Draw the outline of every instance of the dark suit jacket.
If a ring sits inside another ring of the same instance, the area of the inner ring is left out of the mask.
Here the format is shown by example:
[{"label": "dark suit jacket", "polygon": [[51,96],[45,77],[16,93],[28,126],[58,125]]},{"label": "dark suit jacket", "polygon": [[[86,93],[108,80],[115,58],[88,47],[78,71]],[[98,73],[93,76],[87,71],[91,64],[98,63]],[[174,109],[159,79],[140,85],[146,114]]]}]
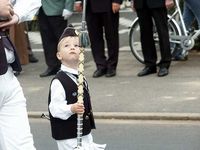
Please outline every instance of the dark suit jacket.
[{"label": "dark suit jacket", "polygon": [[[92,12],[107,12],[111,10],[112,9],[111,5],[112,7],[112,2],[118,3],[121,4],[122,2],[122,0],[87,0],[87,3],[89,3],[89,5],[91,8]],[[78,1],[84,1],[82,0],[75,0]]]},{"label": "dark suit jacket", "polygon": [[134,0],[134,5],[135,9],[140,9],[144,7],[144,5],[145,1],[146,1],[146,4],[148,8],[156,8],[165,7],[165,0],[139,0]]}]

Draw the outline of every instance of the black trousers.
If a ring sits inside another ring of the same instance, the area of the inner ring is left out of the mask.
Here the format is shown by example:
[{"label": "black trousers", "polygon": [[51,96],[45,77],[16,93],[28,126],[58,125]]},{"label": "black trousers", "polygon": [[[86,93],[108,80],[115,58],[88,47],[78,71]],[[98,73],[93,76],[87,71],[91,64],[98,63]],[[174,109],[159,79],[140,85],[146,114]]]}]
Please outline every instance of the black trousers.
[{"label": "black trousers", "polygon": [[153,36],[153,23],[152,18],[154,19],[158,34],[159,38],[159,42],[161,55],[161,59],[159,65],[161,67],[169,67],[171,62],[171,54],[170,49],[169,36],[167,18],[167,12],[166,8],[162,7],[164,8],[148,8],[138,9],[136,10],[139,20],[140,30],[141,34],[141,38],[142,50],[144,57],[144,61],[145,65],[150,67],[154,67],[156,66],[157,58],[156,50],[154,41]]},{"label": "black trousers", "polygon": [[56,68],[56,69],[60,68],[60,61],[57,59],[56,55],[57,51],[57,45],[60,37],[62,33],[67,26],[67,22],[61,15],[59,16],[48,16],[46,15],[41,7],[39,11],[38,18],[40,30],[42,41],[44,51],[45,59],[46,63],[49,68]]},{"label": "black trousers", "polygon": [[[118,61],[119,47],[119,36],[118,32],[119,22],[119,13],[113,14],[112,12],[94,13],[88,7],[86,15],[87,26],[88,28],[91,45],[92,52],[94,60],[96,64],[97,69],[116,69]],[[108,58],[106,57],[105,52],[104,34],[105,32],[105,38],[107,43],[108,53]]]}]

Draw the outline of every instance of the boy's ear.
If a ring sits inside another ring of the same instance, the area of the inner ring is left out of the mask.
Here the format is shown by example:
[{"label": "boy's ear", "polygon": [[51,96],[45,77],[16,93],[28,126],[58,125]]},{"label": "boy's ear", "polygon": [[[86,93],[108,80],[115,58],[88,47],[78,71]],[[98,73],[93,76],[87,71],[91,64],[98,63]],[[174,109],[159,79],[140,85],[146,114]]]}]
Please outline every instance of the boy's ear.
[{"label": "boy's ear", "polygon": [[58,53],[57,51],[56,55],[59,60],[62,60],[62,57],[59,51]]}]

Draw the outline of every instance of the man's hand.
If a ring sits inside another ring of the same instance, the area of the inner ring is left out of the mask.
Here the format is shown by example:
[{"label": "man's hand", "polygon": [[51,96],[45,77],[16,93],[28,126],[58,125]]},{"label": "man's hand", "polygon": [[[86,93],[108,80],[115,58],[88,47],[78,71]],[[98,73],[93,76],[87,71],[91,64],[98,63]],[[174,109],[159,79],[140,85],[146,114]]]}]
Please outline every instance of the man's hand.
[{"label": "man's hand", "polygon": [[131,0],[131,7],[133,11],[135,11],[134,0]]},{"label": "man's hand", "polygon": [[119,12],[120,8],[120,4],[118,3],[113,2],[112,5],[112,9],[113,13],[115,13]]},{"label": "man's hand", "polygon": [[63,11],[62,15],[64,18],[64,20],[67,20],[68,19],[72,16],[73,12],[66,9],[63,9]]},{"label": "man's hand", "polygon": [[169,9],[173,7],[174,5],[174,0],[165,0],[165,5],[167,9]]},{"label": "man's hand", "polygon": [[82,8],[82,3],[80,2],[76,2],[75,5],[75,10],[78,12],[82,12],[83,6]]},{"label": "man's hand", "polygon": [[18,23],[19,19],[19,18],[15,13],[11,18],[11,20],[5,21],[1,21],[0,24],[0,28],[4,30],[8,29],[9,28],[11,27],[9,26],[13,26],[11,25]]},{"label": "man's hand", "polygon": [[0,0],[0,16],[4,18],[8,18],[6,19],[10,20],[14,14],[13,8],[9,0]]}]

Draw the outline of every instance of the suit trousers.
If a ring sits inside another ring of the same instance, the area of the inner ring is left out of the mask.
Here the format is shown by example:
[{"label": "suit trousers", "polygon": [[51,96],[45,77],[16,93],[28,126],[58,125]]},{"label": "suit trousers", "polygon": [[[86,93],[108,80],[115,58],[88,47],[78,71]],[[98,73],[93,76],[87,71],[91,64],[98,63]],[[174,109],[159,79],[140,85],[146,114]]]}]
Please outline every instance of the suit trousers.
[{"label": "suit trousers", "polygon": [[162,67],[169,67],[171,62],[171,56],[169,38],[168,26],[167,17],[167,11],[165,7],[157,8],[151,8],[144,7],[144,8],[136,10],[139,20],[140,29],[141,35],[141,40],[142,50],[144,57],[144,62],[146,66],[151,67],[155,67],[156,65],[157,59],[157,55],[156,51],[155,42],[153,38],[153,22],[152,18],[154,19],[158,34],[159,38],[159,42],[161,55],[161,59],[159,63],[159,66]]},{"label": "suit trousers", "polygon": [[12,71],[13,71],[11,67],[8,67],[8,71],[4,74],[0,76],[0,150],[35,150],[35,148],[33,144],[33,138],[30,129],[26,107],[26,100],[23,94],[22,88],[21,87],[17,79],[14,75]]},{"label": "suit trousers", "polygon": [[[88,7],[86,15],[87,26],[88,28],[91,45],[92,52],[94,60],[96,64],[97,69],[116,69],[118,61],[119,49],[119,36],[118,32],[119,22],[119,13],[112,13],[112,11],[108,12],[103,12],[93,13]],[[105,52],[104,33],[105,31],[105,38],[107,43],[108,53],[108,57],[106,57]]]},{"label": "suit trousers", "polygon": [[44,51],[45,59],[46,63],[49,68],[56,69],[60,68],[60,62],[57,58],[56,56],[57,50],[57,45],[60,37],[64,30],[67,26],[67,20],[63,20],[65,19],[60,15],[61,16],[47,16],[44,12],[42,8],[40,8],[38,16],[38,18],[40,30],[42,41]]}]

